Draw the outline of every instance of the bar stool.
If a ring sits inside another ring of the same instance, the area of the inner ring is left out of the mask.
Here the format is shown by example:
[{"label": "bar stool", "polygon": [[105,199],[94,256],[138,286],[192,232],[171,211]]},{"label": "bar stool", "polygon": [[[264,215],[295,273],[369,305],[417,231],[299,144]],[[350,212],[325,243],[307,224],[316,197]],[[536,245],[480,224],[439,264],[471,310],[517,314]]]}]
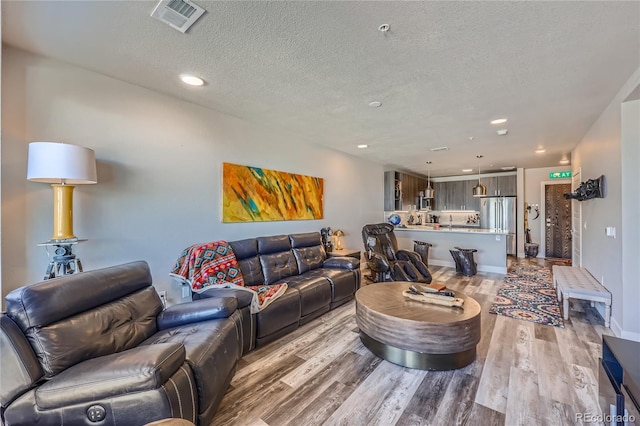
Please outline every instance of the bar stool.
[{"label": "bar stool", "polygon": [[453,258],[456,265],[456,273],[459,275],[472,276],[477,274],[477,263],[475,262],[473,253],[477,252],[477,249],[464,249],[459,247],[455,247],[449,250]]},{"label": "bar stool", "polygon": [[420,255],[422,260],[424,264],[428,267],[428,257],[429,249],[432,245],[432,244],[422,241],[420,241],[414,240],[414,251]]}]

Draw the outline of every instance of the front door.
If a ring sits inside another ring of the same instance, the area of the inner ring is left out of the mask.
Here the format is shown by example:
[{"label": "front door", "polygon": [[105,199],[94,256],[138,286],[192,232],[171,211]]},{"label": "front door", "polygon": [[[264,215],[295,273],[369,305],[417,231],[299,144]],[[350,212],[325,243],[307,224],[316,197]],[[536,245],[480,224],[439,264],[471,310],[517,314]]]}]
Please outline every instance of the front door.
[{"label": "front door", "polygon": [[572,257],[572,227],[571,200],[565,199],[563,194],[571,192],[571,184],[565,184],[545,185],[545,257],[571,259]]}]

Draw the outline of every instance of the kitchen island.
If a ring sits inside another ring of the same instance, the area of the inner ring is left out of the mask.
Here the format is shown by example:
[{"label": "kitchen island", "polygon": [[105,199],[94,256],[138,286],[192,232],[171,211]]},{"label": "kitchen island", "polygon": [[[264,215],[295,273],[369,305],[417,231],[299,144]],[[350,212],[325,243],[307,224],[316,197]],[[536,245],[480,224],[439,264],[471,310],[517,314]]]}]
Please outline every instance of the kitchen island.
[{"label": "kitchen island", "polygon": [[431,225],[409,225],[405,227],[396,227],[394,231],[400,249],[413,250],[414,241],[422,241],[432,244],[429,251],[428,265],[456,267],[449,250],[455,247],[470,249],[476,249],[475,257],[478,271],[506,274],[507,270],[507,231],[476,228],[461,228],[442,226],[438,229]]}]

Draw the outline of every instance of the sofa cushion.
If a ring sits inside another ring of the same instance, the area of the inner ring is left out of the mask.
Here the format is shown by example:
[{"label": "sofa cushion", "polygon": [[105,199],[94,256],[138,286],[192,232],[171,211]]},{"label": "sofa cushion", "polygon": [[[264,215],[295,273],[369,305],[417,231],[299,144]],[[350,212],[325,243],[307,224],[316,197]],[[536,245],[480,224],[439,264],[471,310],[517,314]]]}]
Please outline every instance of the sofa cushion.
[{"label": "sofa cushion", "polygon": [[[126,350],[134,347],[157,331],[156,317],[162,310],[162,304],[155,290],[151,285],[143,289],[120,299],[69,317],[52,324],[28,328],[25,332],[43,368],[46,377],[49,378],[82,361]],[[61,302],[61,309],[65,302]]]},{"label": "sofa cushion", "polygon": [[298,266],[293,252],[290,250],[288,251],[264,255],[260,255],[260,260],[266,284],[272,284],[280,281],[285,278],[295,275],[298,275]]},{"label": "sofa cushion", "polygon": [[193,293],[193,300],[197,300],[207,298],[218,298],[235,297],[237,301],[237,309],[239,309],[250,306],[254,295],[250,292],[233,288],[210,288],[200,293]]},{"label": "sofa cushion", "polygon": [[325,307],[328,309],[331,302],[331,284],[325,277],[319,276],[314,277],[306,274],[296,276],[287,278],[286,281],[289,286],[299,291],[300,297],[300,302],[301,316],[303,317]]},{"label": "sofa cushion", "polygon": [[307,233],[301,233],[288,235],[290,239],[292,248],[301,248],[315,246],[322,246],[321,237],[320,233],[316,232],[311,232]]},{"label": "sofa cushion", "polygon": [[262,265],[258,256],[238,261],[238,266],[242,272],[244,280],[245,286],[255,286],[264,285],[265,281],[265,277],[263,273]]},{"label": "sofa cushion", "polygon": [[326,254],[322,245],[317,245],[301,248],[294,248],[293,252],[297,262],[298,269],[301,274],[314,269],[321,267],[326,258]]},{"label": "sofa cushion", "polygon": [[229,244],[233,250],[237,260],[247,259],[258,255],[258,243],[256,238],[250,238],[252,239],[247,239],[235,241],[230,242]]},{"label": "sofa cushion", "polygon": [[110,398],[116,396],[158,388],[166,382],[183,364],[185,357],[185,349],[181,344],[175,343],[153,345],[136,347],[132,349],[85,361],[69,368],[54,377],[45,383],[36,390],[36,400],[38,407],[44,410],[81,403],[86,403],[99,399]]},{"label": "sofa cushion", "polygon": [[291,245],[290,240],[288,235],[279,235],[275,236],[261,237],[257,238],[258,246],[258,253],[262,255],[286,251],[288,251],[291,249]]},{"label": "sofa cushion", "polygon": [[305,275],[312,277],[324,277],[330,281],[331,285],[332,295],[331,297],[332,307],[335,307],[334,302],[340,301],[352,297],[357,289],[359,275],[358,275],[359,271],[345,270],[339,269],[319,268],[305,273]]},{"label": "sofa cushion", "polygon": [[[152,280],[148,264],[144,261],[139,261],[113,267],[94,270],[89,273],[75,274],[53,279],[22,287],[11,292],[6,297],[6,309],[8,314],[20,327],[24,331],[31,327],[45,326],[69,317],[119,299],[138,290],[151,286]],[[59,284],[61,279],[64,279],[64,285]]]},{"label": "sofa cushion", "polygon": [[191,324],[160,331],[143,342],[142,345],[147,345],[161,343],[180,343],[185,346],[186,360],[192,369],[196,382],[198,400],[199,414],[210,409],[211,404],[218,403],[225,391],[229,377],[235,370],[236,364],[240,356],[242,338],[240,326],[232,318],[224,318]]},{"label": "sofa cushion", "polygon": [[274,301],[263,310],[256,314],[256,337],[259,338],[265,337],[293,324],[297,325],[301,315],[299,291],[292,287],[289,287],[284,294]]}]

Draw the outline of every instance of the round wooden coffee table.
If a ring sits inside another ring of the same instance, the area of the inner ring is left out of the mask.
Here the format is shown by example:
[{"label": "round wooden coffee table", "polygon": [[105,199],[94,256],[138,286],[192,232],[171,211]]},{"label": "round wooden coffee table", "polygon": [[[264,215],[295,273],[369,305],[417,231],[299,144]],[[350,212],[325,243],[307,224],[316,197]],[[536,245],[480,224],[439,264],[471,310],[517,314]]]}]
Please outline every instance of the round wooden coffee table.
[{"label": "round wooden coffee table", "polygon": [[356,292],[356,319],[363,344],[376,355],[393,363],[412,368],[428,370],[449,370],[463,367],[474,361],[476,356],[476,346],[480,339],[481,331],[480,316],[481,306],[473,299],[456,290],[456,297],[464,299],[464,307],[449,307],[424,303],[405,298],[401,293],[413,284],[409,282],[389,282],[366,285]]}]

